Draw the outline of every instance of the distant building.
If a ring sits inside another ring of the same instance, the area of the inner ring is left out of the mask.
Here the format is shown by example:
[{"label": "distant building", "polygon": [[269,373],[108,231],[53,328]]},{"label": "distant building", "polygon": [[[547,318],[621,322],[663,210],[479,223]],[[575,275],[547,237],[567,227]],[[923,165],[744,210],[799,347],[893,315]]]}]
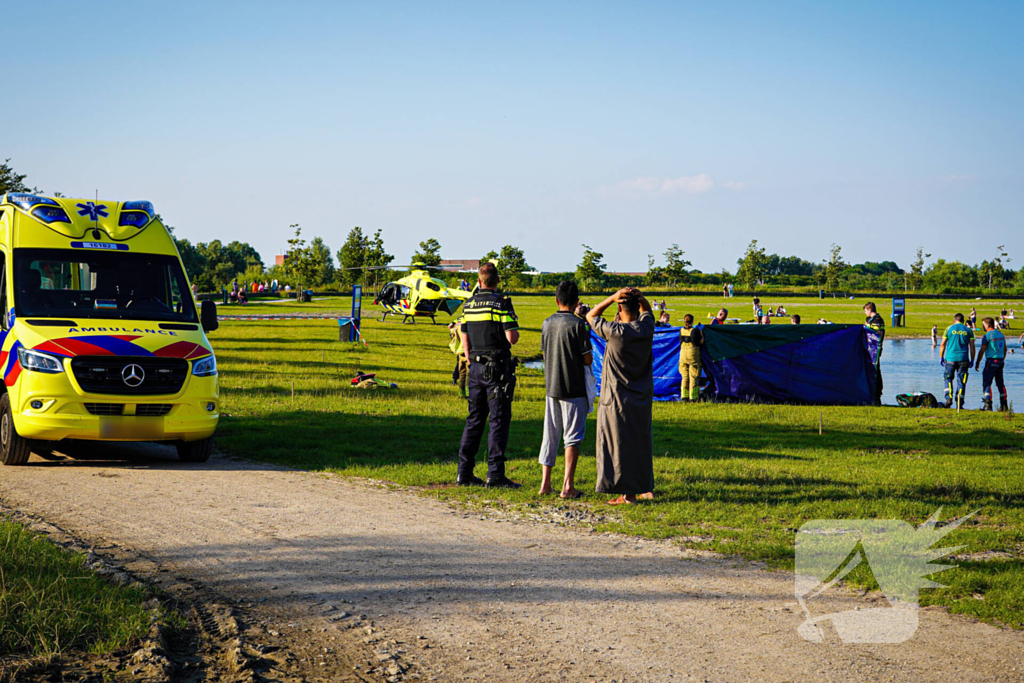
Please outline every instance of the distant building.
[{"label": "distant building", "polygon": [[288,255],[286,255],[279,254],[275,256],[275,264],[279,266],[283,266],[287,256]]},{"label": "distant building", "polygon": [[457,268],[450,268],[454,272],[474,272],[478,271],[481,262],[480,259],[471,259],[453,260],[445,259],[440,261],[440,266],[460,266]]}]

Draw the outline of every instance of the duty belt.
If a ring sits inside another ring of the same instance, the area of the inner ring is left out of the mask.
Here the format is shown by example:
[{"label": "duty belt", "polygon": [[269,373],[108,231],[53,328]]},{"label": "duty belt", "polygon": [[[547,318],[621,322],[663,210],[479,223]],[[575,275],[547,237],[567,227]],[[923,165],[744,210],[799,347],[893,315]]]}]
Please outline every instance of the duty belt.
[{"label": "duty belt", "polygon": [[479,363],[496,363],[509,360],[511,357],[511,353],[507,351],[495,351],[491,352],[485,352],[477,354],[473,354],[471,358],[472,362]]}]

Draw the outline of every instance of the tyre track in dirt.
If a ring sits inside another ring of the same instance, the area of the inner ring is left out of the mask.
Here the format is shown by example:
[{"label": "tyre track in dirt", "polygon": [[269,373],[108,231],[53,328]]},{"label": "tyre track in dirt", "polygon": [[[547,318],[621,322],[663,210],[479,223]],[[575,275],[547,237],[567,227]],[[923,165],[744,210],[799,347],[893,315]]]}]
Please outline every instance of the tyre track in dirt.
[{"label": "tyre track in dirt", "polygon": [[[669,543],[593,533],[515,517],[466,512],[412,493],[222,457],[203,465],[182,465],[168,448],[102,445],[74,460],[33,456],[28,466],[0,469],[0,499],[7,505],[44,518],[95,543],[137,550],[172,581],[194,582],[269,615],[260,632],[286,642],[290,634],[342,631],[344,647],[360,649],[378,664],[373,677],[451,681],[848,681],[1024,681],[1024,634],[925,608],[917,634],[907,643],[886,645],[815,644],[804,641],[795,630],[804,619],[793,597],[793,575],[730,559],[689,553]],[[843,598],[847,608],[876,606],[876,596]]]}]

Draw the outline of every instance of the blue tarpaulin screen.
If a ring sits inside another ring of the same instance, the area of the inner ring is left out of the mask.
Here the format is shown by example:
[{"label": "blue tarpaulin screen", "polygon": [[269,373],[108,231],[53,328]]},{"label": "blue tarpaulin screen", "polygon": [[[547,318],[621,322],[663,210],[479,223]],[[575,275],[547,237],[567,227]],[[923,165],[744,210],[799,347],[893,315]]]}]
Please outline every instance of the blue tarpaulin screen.
[{"label": "blue tarpaulin screen", "polygon": [[[681,376],[678,369],[680,344],[678,327],[656,328],[653,346],[654,399],[660,401],[679,400],[681,389]],[[591,331],[591,337],[593,349],[593,368],[599,391],[603,366],[606,341]]]},{"label": "blue tarpaulin screen", "polygon": [[[874,401],[874,360],[878,351],[879,337],[876,333],[860,325],[725,325],[721,326],[702,326],[706,342],[702,349],[703,371],[710,381],[709,392],[712,397],[723,400],[743,400],[840,405],[868,405]],[[679,327],[657,328],[653,343],[655,401],[679,400],[681,376],[678,369],[679,347]],[[594,370],[599,389],[606,341],[591,333],[594,351]]]}]

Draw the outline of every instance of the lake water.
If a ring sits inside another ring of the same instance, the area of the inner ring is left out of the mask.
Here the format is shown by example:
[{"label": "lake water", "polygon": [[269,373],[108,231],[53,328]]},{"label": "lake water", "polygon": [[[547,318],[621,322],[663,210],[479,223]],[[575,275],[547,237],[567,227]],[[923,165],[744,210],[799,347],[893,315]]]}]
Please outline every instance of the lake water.
[{"label": "lake water", "polygon": [[[882,369],[884,387],[882,401],[887,404],[896,405],[896,395],[918,391],[931,393],[942,403],[944,388],[943,368],[940,364],[939,347],[933,347],[929,339],[911,339],[907,340],[887,340],[883,342]],[[1024,351],[1013,337],[1007,336],[1008,351],[1004,375],[1009,400],[1015,404],[1015,410],[1020,411],[1024,405]],[[982,404],[982,373],[971,370],[967,384],[967,399],[964,406],[969,409],[979,409]],[[528,368],[543,370],[543,361],[533,361],[523,364]],[[993,402],[998,409],[998,392],[993,384]],[[1011,349],[1017,352],[1010,354]]]},{"label": "lake water", "polygon": [[[882,358],[883,390],[883,403],[894,404],[896,394],[919,391],[932,393],[941,402],[943,398],[944,385],[943,368],[940,364],[939,348],[931,346],[931,341],[926,339],[885,340]],[[1008,396],[1018,411],[1024,404],[1024,352],[1013,338],[1007,336],[1008,350],[1004,373]],[[982,380],[981,371],[975,373],[972,368],[967,384],[967,396],[965,407],[971,409],[981,408],[982,403]],[[998,392],[993,384],[993,401],[998,409]],[[1011,349],[1017,353],[1010,354]]]}]

